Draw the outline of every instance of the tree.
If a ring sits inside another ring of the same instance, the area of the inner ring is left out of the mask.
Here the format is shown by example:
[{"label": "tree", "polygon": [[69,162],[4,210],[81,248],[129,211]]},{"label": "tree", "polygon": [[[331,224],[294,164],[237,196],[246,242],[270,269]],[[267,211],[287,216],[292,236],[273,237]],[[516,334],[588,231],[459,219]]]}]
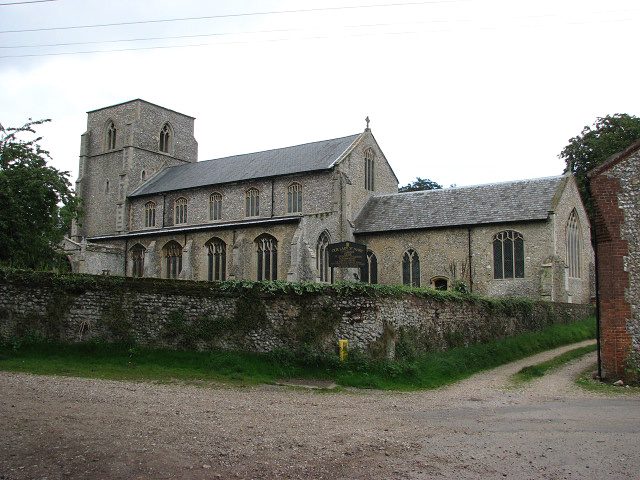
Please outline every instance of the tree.
[{"label": "tree", "polygon": [[25,141],[17,137],[26,134],[35,134],[34,127],[50,120],[30,121],[23,126],[16,128],[0,128],[0,265],[8,265],[22,268],[43,269],[55,268],[61,264],[62,256],[56,252],[56,246],[69,230],[71,219],[78,218],[80,212],[78,200],[71,189],[68,172],[62,172],[48,165],[49,153],[39,146],[40,137]]},{"label": "tree", "polygon": [[568,144],[558,156],[566,162],[565,173],[570,172],[574,174],[584,203],[591,217],[592,209],[587,172],[601,164],[612,155],[625,149],[640,138],[640,118],[626,114],[615,114],[610,116],[598,117],[592,127],[585,126],[580,135],[570,139]]},{"label": "tree", "polygon": [[442,185],[439,184],[429,179],[424,179],[417,177],[415,181],[404,186],[399,188],[399,192],[425,191],[428,190],[442,189]]}]

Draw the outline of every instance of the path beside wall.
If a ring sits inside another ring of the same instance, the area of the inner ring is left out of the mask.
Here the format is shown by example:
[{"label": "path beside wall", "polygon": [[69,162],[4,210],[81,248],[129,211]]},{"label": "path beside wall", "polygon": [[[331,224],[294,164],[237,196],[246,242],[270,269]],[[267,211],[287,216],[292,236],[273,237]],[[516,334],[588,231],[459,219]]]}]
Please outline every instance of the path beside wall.
[{"label": "path beside wall", "polygon": [[36,334],[57,341],[73,342],[97,339],[108,341],[133,339],[141,345],[175,348],[218,348],[265,352],[280,348],[293,349],[308,345],[323,351],[334,352],[339,339],[348,339],[350,348],[357,348],[379,356],[394,357],[397,345],[410,343],[418,351],[439,350],[513,336],[527,331],[538,330],[554,323],[566,323],[582,319],[592,314],[591,306],[527,300],[497,300],[469,297],[423,289],[414,294],[400,293],[392,288],[383,289],[357,284],[357,288],[312,284],[302,287],[287,283],[263,284],[252,282],[234,282],[214,283],[81,275],[59,275],[35,272],[0,271],[0,340]]}]

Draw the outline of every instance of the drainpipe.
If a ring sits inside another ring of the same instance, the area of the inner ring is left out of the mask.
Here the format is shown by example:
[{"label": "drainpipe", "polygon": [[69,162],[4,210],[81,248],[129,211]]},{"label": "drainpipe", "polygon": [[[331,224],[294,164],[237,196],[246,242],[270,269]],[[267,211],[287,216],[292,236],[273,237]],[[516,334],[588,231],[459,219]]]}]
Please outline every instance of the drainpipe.
[{"label": "drainpipe", "polygon": [[125,278],[127,276],[128,266],[128,239],[125,239],[125,246],[124,265],[124,274]]},{"label": "drainpipe", "polygon": [[469,279],[469,292],[473,294],[473,288],[472,267],[472,256],[471,233],[471,227],[468,227],[468,257]]},{"label": "drainpipe", "polygon": [[166,205],[166,194],[163,194],[163,202],[162,221],[162,228],[166,227],[165,226]]},{"label": "drainpipe", "polygon": [[274,215],[274,180],[272,177],[271,186],[271,216],[273,219]]}]

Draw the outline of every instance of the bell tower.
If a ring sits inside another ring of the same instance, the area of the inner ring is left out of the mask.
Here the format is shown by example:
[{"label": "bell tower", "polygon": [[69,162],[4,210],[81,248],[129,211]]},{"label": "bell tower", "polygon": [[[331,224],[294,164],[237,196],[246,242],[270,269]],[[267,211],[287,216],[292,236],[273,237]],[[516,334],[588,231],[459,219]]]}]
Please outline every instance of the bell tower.
[{"label": "bell tower", "polygon": [[166,167],[197,161],[197,143],[194,137],[194,118],[142,100],[138,99],[88,112],[87,130],[81,137],[78,178],[76,182],[76,193],[83,200],[84,217],[73,227],[72,236],[75,241],[93,237],[127,232],[129,228],[128,215],[128,196],[134,189]]}]

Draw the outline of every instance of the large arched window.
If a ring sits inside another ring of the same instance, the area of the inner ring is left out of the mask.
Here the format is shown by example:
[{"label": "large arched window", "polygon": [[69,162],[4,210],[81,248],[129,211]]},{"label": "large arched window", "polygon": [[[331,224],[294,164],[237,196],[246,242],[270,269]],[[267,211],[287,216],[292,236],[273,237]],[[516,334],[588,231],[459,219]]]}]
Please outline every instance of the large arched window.
[{"label": "large arched window", "polygon": [[257,280],[277,280],[277,240],[269,234],[264,234],[256,238],[257,266]]},{"label": "large arched window", "polygon": [[169,241],[163,248],[163,254],[165,262],[165,278],[176,279],[182,270],[182,246],[175,241]]},{"label": "large arched window", "polygon": [[107,125],[106,134],[106,150],[112,150],[116,148],[116,144],[117,130],[115,125],[113,121],[109,121]]},{"label": "large arched window", "polygon": [[208,281],[224,281],[226,278],[226,243],[217,237],[209,240],[205,245],[208,252]]},{"label": "large arched window", "polygon": [[246,217],[255,216],[259,216],[259,190],[255,188],[251,188],[246,191]]},{"label": "large arched window", "polygon": [[330,243],[330,238],[328,232],[323,232],[318,239],[316,250],[316,264],[318,271],[320,282],[324,282],[328,283],[331,282],[331,271],[329,264],[328,246]]},{"label": "large arched window", "polygon": [[188,219],[187,212],[187,199],[183,197],[179,197],[175,202],[175,211],[174,224],[183,224],[187,223]]},{"label": "large arched window", "polygon": [[512,230],[508,230],[495,234],[493,242],[494,266],[494,279],[524,278],[524,243],[522,234]]},{"label": "large arched window", "polygon": [[416,287],[420,287],[420,265],[418,253],[414,249],[409,249],[403,254],[402,265],[403,284]]},{"label": "large arched window", "polygon": [[369,148],[364,152],[365,164],[365,189],[373,191],[374,189],[374,157],[375,157],[373,149]]},{"label": "large arched window", "polygon": [[151,201],[145,204],[145,216],[144,227],[154,227],[156,220],[156,204]]},{"label": "large arched window", "polygon": [[170,143],[172,135],[171,134],[171,128],[167,122],[162,128],[160,134],[159,145],[159,149],[161,152],[170,153]]},{"label": "large arched window", "polygon": [[144,257],[146,249],[140,244],[136,244],[131,248],[132,270],[132,277],[144,277]]},{"label": "large arched window", "polygon": [[302,185],[298,183],[293,183],[288,186],[288,213],[298,213],[302,212]]},{"label": "large arched window", "polygon": [[367,266],[361,268],[361,280],[368,283],[373,284],[377,284],[377,258],[373,251],[367,249]]},{"label": "large arched window", "polygon": [[567,264],[569,271],[569,276],[573,278],[581,278],[581,231],[579,219],[575,208],[571,213],[567,222],[566,235],[566,254]]},{"label": "large arched window", "polygon": [[219,192],[215,192],[210,195],[209,202],[209,214],[210,220],[220,220],[222,217],[222,194],[218,193]]}]

